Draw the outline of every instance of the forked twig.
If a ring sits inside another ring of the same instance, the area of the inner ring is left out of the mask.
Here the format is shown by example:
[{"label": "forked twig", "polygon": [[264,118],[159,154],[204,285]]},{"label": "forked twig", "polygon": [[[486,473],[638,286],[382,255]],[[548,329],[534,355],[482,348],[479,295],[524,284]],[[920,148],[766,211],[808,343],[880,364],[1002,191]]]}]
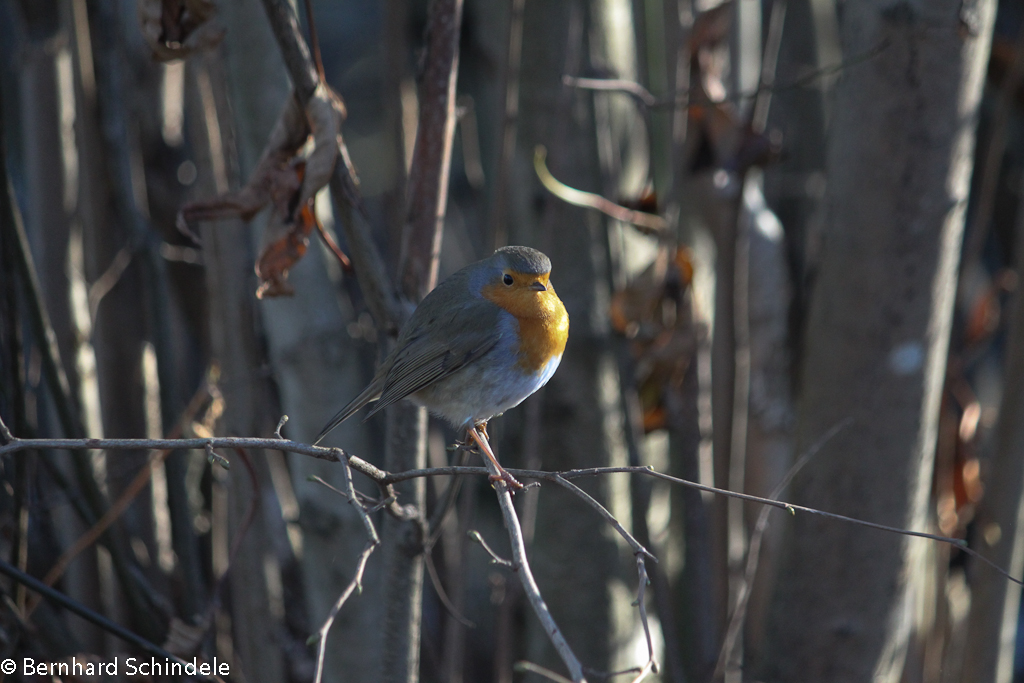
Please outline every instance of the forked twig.
[{"label": "forked twig", "polygon": [[514,568],[519,575],[527,599],[544,628],[545,632],[569,671],[573,683],[586,683],[580,662],[571,649],[553,618],[540,592],[533,575],[527,556],[520,523],[512,499],[508,484],[502,479],[498,465],[490,459],[485,459],[485,464],[492,477],[496,478],[494,485],[497,496],[511,544]]},{"label": "forked twig", "polygon": [[[492,470],[482,467],[455,466],[417,469],[394,473],[387,472],[358,457],[337,448],[325,448],[287,440],[239,437],[225,437],[182,439],[23,439],[11,436],[11,440],[0,448],[0,456],[37,448],[47,448],[77,451],[94,449],[115,450],[161,449],[244,448],[265,448],[305,455],[334,462],[343,462],[373,480],[386,494],[383,503],[393,507],[391,484],[419,477],[463,474],[476,476],[493,474]],[[698,490],[783,509],[793,514],[801,512],[891,533],[928,539],[952,545],[987,565],[1012,582],[1024,587],[1024,582],[968,546],[964,540],[880,524],[783,501],[735,492],[701,484],[662,473],[646,466],[600,467],[551,472],[540,470],[508,469],[509,473],[527,479],[557,482],[558,477],[568,480],[584,477],[620,473],[641,474]],[[0,419],[0,433],[6,436],[5,427]]]},{"label": "forked twig", "polygon": [[[758,565],[761,546],[768,523],[772,507],[764,506],[760,512],[748,548],[746,565],[742,582],[738,589],[735,607],[731,616],[715,670],[715,678],[718,679],[724,672],[732,659],[738,637],[745,619],[747,606]],[[806,451],[788,471],[783,478],[770,493],[769,497],[774,499],[782,494],[796,475],[821,449],[829,441],[843,429],[852,423],[852,418],[847,418],[834,426],[813,444]]]},{"label": "forked twig", "polygon": [[348,501],[356,510],[362,522],[368,536],[368,540],[358,559],[354,576],[334,604],[328,616],[310,641],[317,640],[317,656],[314,683],[321,683],[323,673],[327,640],[327,636],[339,611],[357,588],[361,591],[362,579],[368,559],[379,544],[380,540],[375,528],[365,508],[359,501],[352,481],[350,468],[347,463],[342,463],[342,470],[344,475],[346,496]]}]

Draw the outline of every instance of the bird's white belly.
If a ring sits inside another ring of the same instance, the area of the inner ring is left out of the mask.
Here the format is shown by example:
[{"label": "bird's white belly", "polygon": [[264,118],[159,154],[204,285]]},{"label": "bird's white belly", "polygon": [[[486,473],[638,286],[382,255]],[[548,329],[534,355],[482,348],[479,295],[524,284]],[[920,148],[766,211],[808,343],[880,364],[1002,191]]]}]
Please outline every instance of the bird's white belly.
[{"label": "bird's white belly", "polygon": [[499,367],[483,362],[468,366],[447,378],[416,393],[412,398],[435,414],[446,419],[457,428],[484,421],[509,409],[516,406],[547,383],[559,365],[562,356],[555,356],[536,374],[523,374],[516,365],[511,368]]}]

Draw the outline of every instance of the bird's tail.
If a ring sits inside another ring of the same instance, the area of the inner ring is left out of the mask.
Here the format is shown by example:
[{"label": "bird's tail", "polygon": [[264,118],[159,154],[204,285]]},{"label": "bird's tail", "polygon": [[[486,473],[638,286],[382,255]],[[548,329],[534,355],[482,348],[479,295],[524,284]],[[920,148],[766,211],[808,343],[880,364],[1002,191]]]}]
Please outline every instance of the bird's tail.
[{"label": "bird's tail", "polygon": [[374,381],[335,415],[323,429],[314,441],[312,445],[317,445],[325,436],[340,424],[370,402],[379,399],[382,389],[380,383],[382,382]]}]

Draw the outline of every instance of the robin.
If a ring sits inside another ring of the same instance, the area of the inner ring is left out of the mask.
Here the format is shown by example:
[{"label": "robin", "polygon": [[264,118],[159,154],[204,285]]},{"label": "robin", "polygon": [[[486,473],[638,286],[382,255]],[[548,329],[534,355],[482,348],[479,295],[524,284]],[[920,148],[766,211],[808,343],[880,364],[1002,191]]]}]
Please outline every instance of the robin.
[{"label": "robin", "polygon": [[499,465],[486,439],[487,421],[516,406],[547,383],[557,369],[567,341],[569,324],[567,312],[549,280],[551,265],[549,258],[534,248],[511,246],[496,250],[492,256],[461,269],[443,281],[424,298],[400,332],[395,348],[385,359],[370,384],[329,422],[314,442],[318,443],[333,429],[371,401],[377,401],[367,418],[404,398],[410,398],[459,429],[465,429],[501,474],[491,477],[517,489],[523,486]]}]

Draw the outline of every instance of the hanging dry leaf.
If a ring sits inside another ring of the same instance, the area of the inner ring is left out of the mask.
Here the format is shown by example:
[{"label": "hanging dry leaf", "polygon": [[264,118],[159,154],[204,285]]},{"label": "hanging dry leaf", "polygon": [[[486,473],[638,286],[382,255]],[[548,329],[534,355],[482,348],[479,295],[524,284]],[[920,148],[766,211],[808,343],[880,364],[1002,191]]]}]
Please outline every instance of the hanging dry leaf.
[{"label": "hanging dry leaf", "polygon": [[297,151],[301,148],[309,134],[306,118],[295,98],[290,97],[273,130],[261,157],[246,185],[236,192],[230,192],[211,199],[190,202],[182,208],[179,218],[179,224],[200,220],[216,220],[236,217],[249,220],[270,202],[276,205],[286,204],[301,185],[301,180],[295,167],[291,162]]},{"label": "hanging dry leaf", "polygon": [[613,328],[629,339],[631,351],[636,362],[635,377],[642,409],[644,427],[648,432],[665,426],[667,418],[664,402],[665,392],[680,385],[695,353],[698,331],[693,319],[691,306],[686,290],[692,281],[693,265],[688,250],[664,247],[650,266],[625,288],[615,293],[611,302],[610,317]]},{"label": "hanging dry leaf", "polygon": [[314,92],[306,107],[306,115],[313,138],[313,148],[306,159],[305,174],[299,199],[299,207],[304,206],[306,202],[314,197],[318,191],[328,183],[338,159],[339,149],[338,138],[346,113],[343,103],[333,90],[321,83]]},{"label": "hanging dry leaf", "polygon": [[[318,224],[313,206],[316,193],[329,182],[339,155],[338,139],[346,111],[339,97],[329,87],[320,84],[303,110],[292,96],[281,114],[261,157],[249,180],[242,189],[213,198],[190,203],[183,208],[179,216],[179,229],[189,234],[188,223],[197,220],[212,220],[237,217],[247,221],[269,204],[272,211],[263,237],[264,246],[256,265],[260,283],[257,293],[258,298],[290,295],[294,293],[287,281],[287,273],[307,251],[309,234],[316,227],[345,269],[351,267],[346,258]],[[309,147],[305,156],[300,156],[300,150]]]},{"label": "hanging dry leaf", "polygon": [[260,279],[260,285],[256,293],[257,298],[285,296],[293,296],[294,290],[287,281],[287,275],[292,266],[305,255],[308,246],[309,236],[316,225],[316,219],[312,201],[307,201],[294,221],[282,221],[275,210],[264,234],[264,247],[255,267],[256,273]]},{"label": "hanging dry leaf", "polygon": [[142,33],[153,51],[154,58],[159,61],[169,61],[183,58],[197,51],[214,47],[223,39],[226,30],[215,19],[216,7],[212,0],[139,0],[138,9]]}]

